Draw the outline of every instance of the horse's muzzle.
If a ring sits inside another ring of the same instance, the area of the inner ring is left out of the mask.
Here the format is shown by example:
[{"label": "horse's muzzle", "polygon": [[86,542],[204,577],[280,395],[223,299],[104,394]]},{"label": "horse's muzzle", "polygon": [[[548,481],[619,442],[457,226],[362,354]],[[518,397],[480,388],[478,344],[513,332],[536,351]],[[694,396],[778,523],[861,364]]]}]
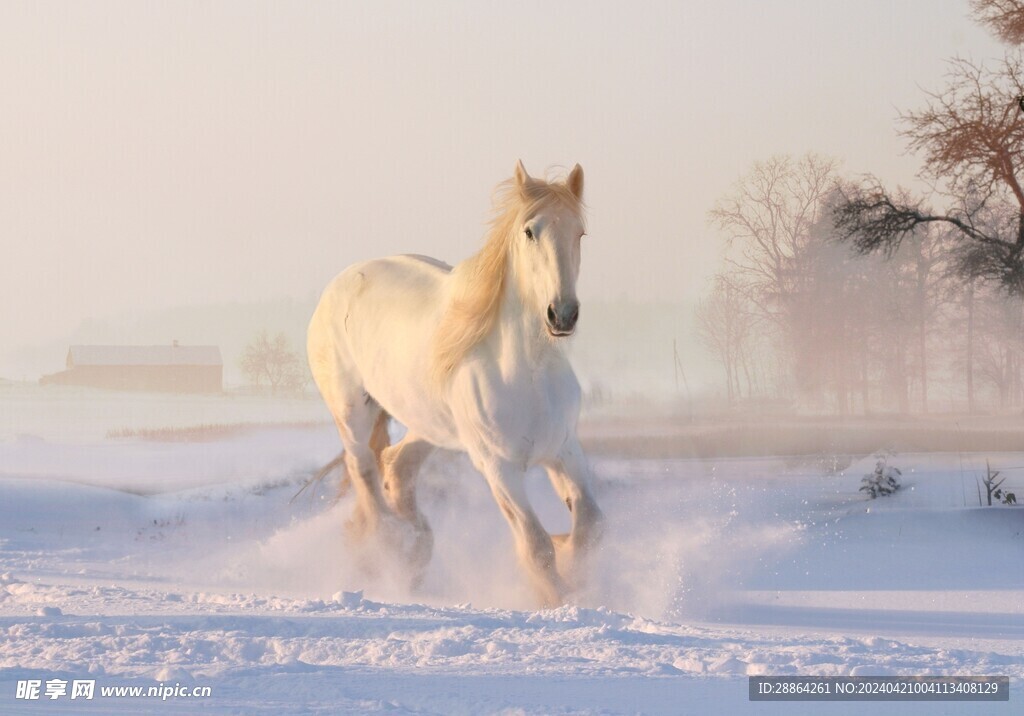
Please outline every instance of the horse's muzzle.
[{"label": "horse's muzzle", "polygon": [[578,301],[574,300],[565,302],[558,306],[554,303],[549,305],[547,311],[547,327],[550,334],[556,337],[563,337],[572,335],[578,320],[580,305]]}]

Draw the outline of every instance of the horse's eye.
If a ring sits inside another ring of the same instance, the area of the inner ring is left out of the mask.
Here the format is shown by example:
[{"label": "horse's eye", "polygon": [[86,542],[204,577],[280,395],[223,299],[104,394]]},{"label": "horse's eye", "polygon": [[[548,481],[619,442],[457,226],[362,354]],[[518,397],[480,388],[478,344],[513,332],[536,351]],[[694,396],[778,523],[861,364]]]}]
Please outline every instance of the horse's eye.
[{"label": "horse's eye", "polygon": [[534,239],[534,235],[531,228],[527,227],[525,230],[525,234],[528,239]]}]

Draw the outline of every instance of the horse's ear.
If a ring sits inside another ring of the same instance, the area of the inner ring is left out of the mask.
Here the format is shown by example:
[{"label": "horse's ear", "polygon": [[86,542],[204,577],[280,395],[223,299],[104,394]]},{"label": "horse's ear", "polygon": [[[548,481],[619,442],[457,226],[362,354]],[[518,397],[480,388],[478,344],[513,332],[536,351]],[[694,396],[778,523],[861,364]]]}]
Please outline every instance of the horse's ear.
[{"label": "horse's ear", "polygon": [[521,160],[518,160],[514,171],[514,178],[517,186],[521,189],[526,185],[530,178]]},{"label": "horse's ear", "polygon": [[571,171],[568,176],[566,183],[569,189],[578,200],[582,200],[583,190],[583,171],[581,166],[577,163]]}]

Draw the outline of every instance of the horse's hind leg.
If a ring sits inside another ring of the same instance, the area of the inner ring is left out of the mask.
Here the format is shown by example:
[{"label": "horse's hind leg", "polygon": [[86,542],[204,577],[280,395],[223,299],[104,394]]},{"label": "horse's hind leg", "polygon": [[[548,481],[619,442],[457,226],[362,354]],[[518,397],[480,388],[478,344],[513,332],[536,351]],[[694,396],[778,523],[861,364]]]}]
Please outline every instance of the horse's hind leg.
[{"label": "horse's hind leg", "polygon": [[408,432],[398,444],[385,448],[380,455],[380,461],[385,500],[397,516],[412,528],[409,544],[404,545],[402,550],[412,572],[412,582],[414,586],[419,584],[431,556],[433,545],[433,534],[424,514],[419,509],[416,498],[415,483],[419,471],[424,461],[434,451],[434,446]]},{"label": "horse's hind leg", "polygon": [[324,295],[311,320],[307,340],[307,352],[312,376],[335,422],[344,450],[343,454],[348,476],[356,494],[356,505],[350,527],[359,536],[375,529],[382,513],[387,509],[382,497],[374,443],[380,441],[380,422],[384,411],[365,390],[355,366],[345,347],[345,341],[333,324],[332,316],[343,307],[335,306],[337,298],[329,289]]},{"label": "horse's hind leg", "polygon": [[376,453],[373,448],[373,437],[379,423],[385,417],[380,407],[368,395],[364,394],[344,402],[338,411],[332,404],[332,411],[344,448],[347,471],[355,492],[356,503],[349,527],[356,537],[362,537],[377,531],[382,516],[389,512],[382,494]]}]

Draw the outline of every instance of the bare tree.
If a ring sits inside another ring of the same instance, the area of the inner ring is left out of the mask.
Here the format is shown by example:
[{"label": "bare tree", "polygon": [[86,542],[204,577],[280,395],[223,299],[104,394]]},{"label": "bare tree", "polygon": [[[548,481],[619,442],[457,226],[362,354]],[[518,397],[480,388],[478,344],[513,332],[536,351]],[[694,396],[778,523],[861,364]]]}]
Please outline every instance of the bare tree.
[{"label": "bare tree", "polygon": [[1024,44],[1024,3],[1019,0],[971,0],[972,13],[975,19],[992,31],[999,39],[1007,43],[1017,45]]},{"label": "bare tree", "polygon": [[284,333],[279,333],[271,340],[266,330],[262,330],[246,348],[240,363],[243,373],[257,387],[266,384],[271,390],[271,395],[277,395],[279,391],[299,391],[306,381],[300,356],[291,350]]},{"label": "bare tree", "polygon": [[798,159],[782,156],[756,163],[751,171],[736,184],[732,193],[718,201],[710,213],[711,220],[725,232],[731,252],[726,261],[732,266],[737,286],[760,307],[765,318],[776,322],[782,319],[782,303],[802,279],[797,263],[808,243],[810,229],[818,222],[835,179],[836,161],[808,154]]},{"label": "bare tree", "polygon": [[745,369],[747,376],[748,396],[751,390],[750,369],[748,363],[749,347],[754,321],[749,305],[743,296],[726,277],[719,275],[709,296],[700,301],[695,310],[698,337],[705,346],[717,359],[725,369],[728,402],[732,404],[741,394],[740,369]]},{"label": "bare tree", "polygon": [[918,227],[939,223],[955,228],[961,240],[951,248],[955,271],[965,279],[978,278],[994,281],[1011,293],[1024,296],[1024,187],[1020,181],[1024,163],[1024,125],[1017,99],[1024,93],[1022,61],[1019,55],[1008,55],[992,70],[963,58],[951,60],[947,88],[929,95],[924,109],[902,115],[901,120],[910,149],[923,155],[924,163],[920,176],[932,184],[937,194],[947,197],[950,203],[945,212],[936,212],[921,199],[913,199],[905,192],[889,193],[876,178],[868,178],[861,186],[845,188],[845,199],[835,210],[834,221],[839,234],[863,254],[880,250],[890,257]]},{"label": "bare tree", "polygon": [[[837,162],[812,154],[797,158],[777,156],[755,164],[750,172],[739,180],[730,193],[718,201],[710,213],[710,220],[725,233],[728,244],[727,263],[730,283],[754,311],[759,329],[789,369],[776,386],[781,393],[794,383],[807,396],[816,394],[821,372],[817,352],[804,350],[809,344],[808,325],[802,319],[806,305],[815,289],[812,263],[817,260],[813,247],[818,240],[814,233],[830,213],[827,206],[836,177]],[[809,370],[804,357],[814,362],[813,370]]]}]

